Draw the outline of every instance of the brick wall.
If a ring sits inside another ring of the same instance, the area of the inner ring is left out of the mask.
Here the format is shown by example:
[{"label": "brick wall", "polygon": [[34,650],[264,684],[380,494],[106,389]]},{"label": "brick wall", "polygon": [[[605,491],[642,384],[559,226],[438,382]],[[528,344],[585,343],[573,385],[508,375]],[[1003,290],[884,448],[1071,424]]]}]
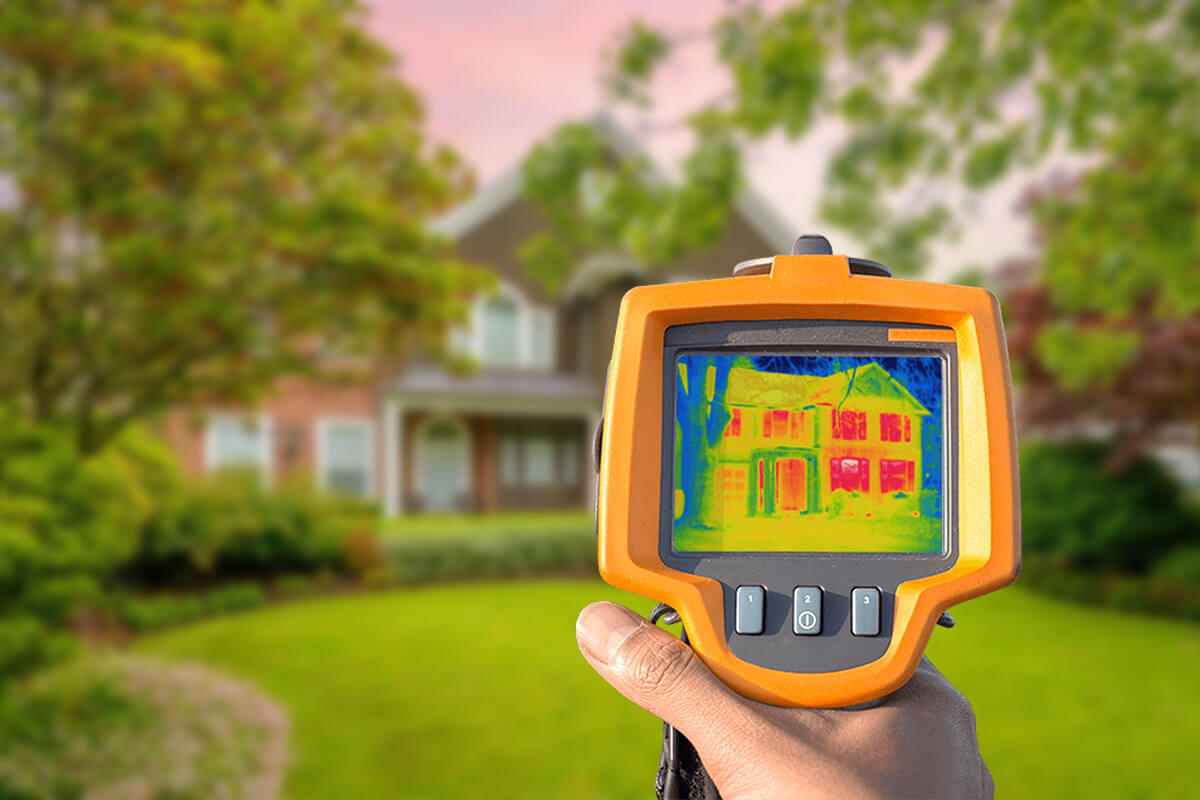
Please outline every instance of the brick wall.
[{"label": "brick wall", "polygon": [[[374,493],[378,496],[382,467],[382,450],[379,426],[380,412],[374,388],[367,382],[347,384],[327,384],[299,378],[282,380],[256,411],[227,410],[232,413],[263,414],[270,418],[272,429],[272,481],[278,483],[293,477],[313,476],[316,469],[316,428],[318,419],[325,417],[366,418],[375,425],[374,470]],[[187,475],[204,474],[206,459],[205,414],[194,411],[179,410],[171,413],[164,422],[164,437],[180,459]]]}]

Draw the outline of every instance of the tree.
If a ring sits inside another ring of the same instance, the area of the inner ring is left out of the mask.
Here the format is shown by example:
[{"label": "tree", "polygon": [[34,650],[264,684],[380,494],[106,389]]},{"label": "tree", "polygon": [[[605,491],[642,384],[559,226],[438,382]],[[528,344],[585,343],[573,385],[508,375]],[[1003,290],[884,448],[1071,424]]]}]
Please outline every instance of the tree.
[{"label": "tree", "polygon": [[31,0],[0,4],[0,176],[13,198],[0,206],[0,391],[26,418],[69,427],[83,453],[98,451],[130,422],[182,404],[250,401],[280,375],[320,371],[314,341],[346,354],[399,354],[419,344],[437,351],[438,332],[455,314],[473,275],[422,222],[465,192],[470,178],[453,153],[425,145],[420,104],[414,92],[395,78],[392,57],[359,27],[363,10],[356,0],[178,2]]},{"label": "tree", "polygon": [[715,492],[711,482],[714,475],[717,457],[716,449],[732,416],[725,401],[733,359],[691,355],[681,361],[678,371],[675,421],[681,431],[676,437],[679,447],[680,474],[679,479],[685,504],[678,524],[685,528],[715,528],[713,516],[716,511]]},{"label": "tree", "polygon": [[[984,3],[852,0],[826,0],[767,11],[755,3],[736,4],[705,31],[674,34],[634,21],[606,55],[601,79],[616,102],[653,113],[655,74],[679,49],[707,44],[728,78],[727,87],[677,120],[651,120],[646,130],[686,124],[695,136],[678,187],[629,188],[630,173],[593,148],[570,146],[581,134],[569,126],[534,151],[527,165],[528,182],[556,202],[554,231],[531,248],[540,274],[568,268],[578,250],[596,245],[625,247],[649,263],[664,263],[687,247],[711,243],[719,235],[741,179],[741,150],[769,135],[797,140],[821,117],[837,117],[848,131],[827,168],[821,211],[826,221],[868,244],[867,254],[907,273],[927,262],[930,242],[955,232],[964,203],[1016,169],[1034,169],[1072,153],[1077,174],[1030,205],[1043,239],[1034,281],[1043,288],[1052,320],[1032,342],[1037,360],[1064,394],[1108,386],[1159,341],[1150,329],[1159,323],[1193,325],[1200,316],[1200,173],[1193,168],[1200,146],[1200,3],[1188,0],[1135,3],[1039,2]],[[1160,373],[1181,397],[1200,381],[1191,360],[1178,374]],[[1169,412],[1195,424],[1195,402]]]},{"label": "tree", "polygon": [[[1200,315],[1178,319],[1154,313],[1149,303],[1117,318],[1093,312],[1064,311],[1046,286],[1030,282],[1013,289],[1005,296],[1010,357],[1022,388],[1022,420],[1044,430],[1102,430],[1111,435],[1114,445],[1107,454],[1107,468],[1120,471],[1132,466],[1147,442],[1161,441],[1189,426],[1200,432]],[[1019,261],[1005,266],[1005,272],[1028,275],[1036,265]]]}]

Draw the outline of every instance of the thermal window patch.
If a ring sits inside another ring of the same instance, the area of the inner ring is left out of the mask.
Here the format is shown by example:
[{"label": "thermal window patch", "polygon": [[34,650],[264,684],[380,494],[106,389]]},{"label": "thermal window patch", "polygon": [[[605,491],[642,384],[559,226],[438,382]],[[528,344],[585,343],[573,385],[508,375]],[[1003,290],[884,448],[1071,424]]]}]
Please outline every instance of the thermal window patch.
[{"label": "thermal window patch", "polygon": [[943,550],[943,466],[944,390],[942,358],[936,357],[727,353],[679,355],[675,387],[674,466],[676,503],[671,542],[676,552],[800,552],[937,553]]}]

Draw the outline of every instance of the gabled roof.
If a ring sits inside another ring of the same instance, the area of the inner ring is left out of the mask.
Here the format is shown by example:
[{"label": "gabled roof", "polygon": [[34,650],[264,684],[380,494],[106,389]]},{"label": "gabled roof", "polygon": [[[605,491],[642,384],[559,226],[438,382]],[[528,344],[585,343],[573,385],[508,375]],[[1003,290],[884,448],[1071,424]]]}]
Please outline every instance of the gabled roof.
[{"label": "gabled roof", "polygon": [[762,371],[744,367],[734,367],[730,370],[725,400],[732,404],[777,407],[807,407],[819,405],[838,406],[851,397],[894,399],[908,405],[916,415],[930,415],[929,411],[902,385],[877,363],[871,363],[827,376],[816,376]]},{"label": "gabled roof", "polygon": [[[520,198],[522,186],[521,164],[517,163],[481,188],[465,202],[431,221],[431,229],[452,239],[459,239]],[[748,225],[775,249],[763,256],[789,252],[794,236],[793,228],[774,211],[763,198],[750,188],[746,188],[738,198],[735,209]],[[651,167],[648,178],[655,183],[668,184],[671,180],[635,137],[626,130],[608,113],[601,111],[591,116],[588,121],[612,147],[618,157],[645,160]]]}]

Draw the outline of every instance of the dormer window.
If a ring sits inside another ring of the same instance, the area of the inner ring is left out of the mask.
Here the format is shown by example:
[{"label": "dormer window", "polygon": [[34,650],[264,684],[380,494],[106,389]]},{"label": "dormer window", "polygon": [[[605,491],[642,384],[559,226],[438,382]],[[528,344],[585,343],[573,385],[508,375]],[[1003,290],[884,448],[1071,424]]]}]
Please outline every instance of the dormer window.
[{"label": "dormer window", "polygon": [[474,359],[484,368],[505,369],[551,370],[554,366],[555,340],[555,317],[552,309],[529,302],[516,288],[509,284],[502,284],[495,293],[478,297],[472,307],[468,324],[451,331],[451,347],[456,352]]}]

